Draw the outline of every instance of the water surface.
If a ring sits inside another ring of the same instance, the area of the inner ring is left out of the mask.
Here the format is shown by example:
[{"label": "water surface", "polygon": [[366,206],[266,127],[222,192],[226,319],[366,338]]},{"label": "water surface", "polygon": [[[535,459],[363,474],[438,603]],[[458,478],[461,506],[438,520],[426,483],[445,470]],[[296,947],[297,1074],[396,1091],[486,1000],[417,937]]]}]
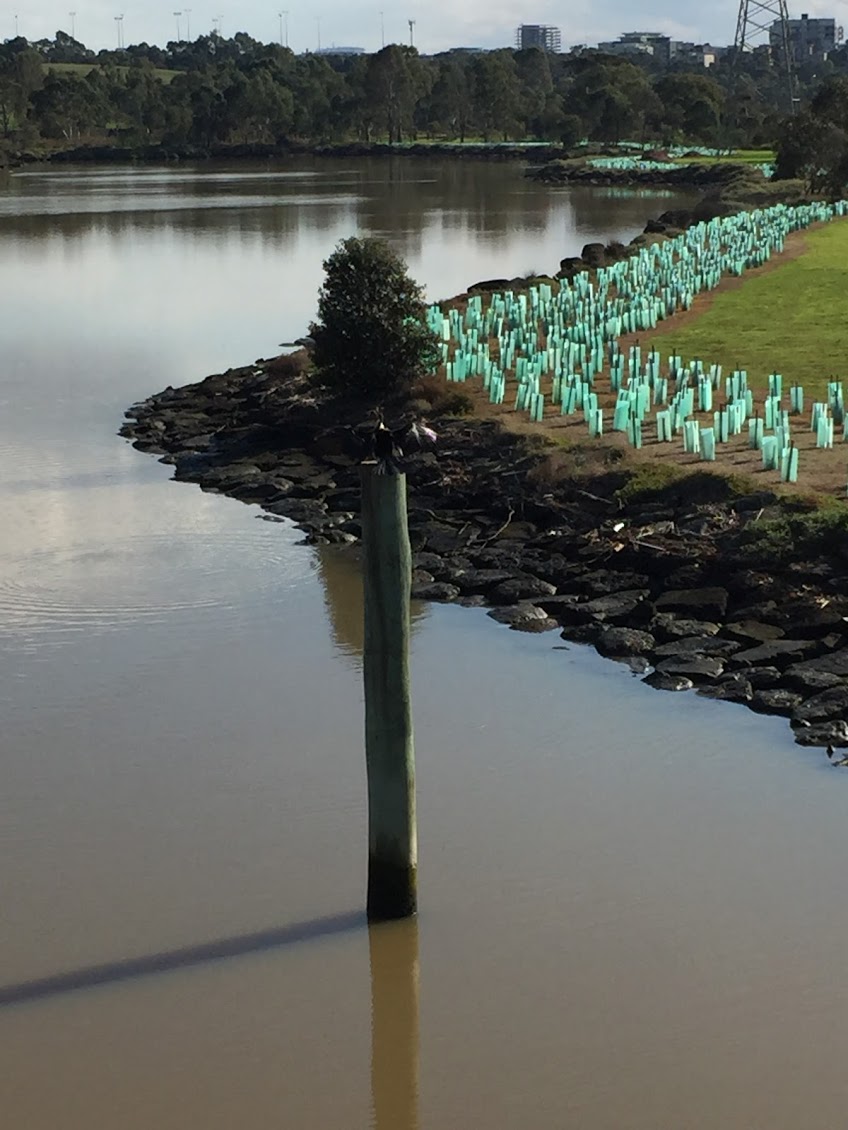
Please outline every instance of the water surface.
[{"label": "water surface", "polygon": [[124,407],[152,392],[267,355],[304,330],[314,309],[322,262],[338,239],[357,231],[387,235],[435,299],[482,278],[551,269],[592,239],[628,238],[676,199],[553,190],[524,181],[513,166],[406,161],[222,168],[25,170],[0,181],[0,706],[4,723],[0,747],[0,1101],[8,1126],[39,1130],[286,1128],[672,1130],[828,1130],[843,1123],[847,1090],[840,1058],[848,993],[839,974],[848,921],[845,857],[848,776],[830,770],[820,752],[797,750],[786,725],[722,703],[656,693],[584,649],[506,631],[477,610],[417,608],[413,644],[421,858],[420,921],[368,932],[363,926],[365,821],[358,577],[350,560],[298,546],[297,530],[258,519],[258,510],[170,481],[170,469],[116,437]]}]

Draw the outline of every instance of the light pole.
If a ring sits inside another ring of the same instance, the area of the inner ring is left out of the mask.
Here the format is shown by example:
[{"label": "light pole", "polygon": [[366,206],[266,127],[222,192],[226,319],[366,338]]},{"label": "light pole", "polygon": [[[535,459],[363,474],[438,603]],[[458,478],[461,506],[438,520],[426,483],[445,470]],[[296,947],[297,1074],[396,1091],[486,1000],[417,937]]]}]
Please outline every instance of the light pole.
[{"label": "light pole", "polygon": [[19,34],[18,25],[18,14],[15,12],[14,16],[15,38],[17,39]]},{"label": "light pole", "polygon": [[180,27],[180,23],[181,11],[174,11],[173,14],[175,18],[176,23],[177,37],[177,42],[181,42]]},{"label": "light pole", "polygon": [[71,22],[71,38],[75,40],[75,21],[76,11],[70,11],[69,14]]},{"label": "light pole", "polygon": [[187,8],[183,10],[186,20],[186,40],[191,43],[190,24],[190,20],[191,8]]},{"label": "light pole", "polygon": [[410,42],[410,46],[413,47],[414,45],[414,28],[416,21],[415,19],[409,19],[408,22],[409,28]]},{"label": "light pole", "polygon": [[317,32],[317,49],[319,53],[321,50],[321,15],[314,17],[316,18]]},{"label": "light pole", "polygon": [[384,12],[382,9],[380,12],[381,40],[381,45],[384,49],[385,45],[385,39],[384,16]]},{"label": "light pole", "polygon": [[123,23],[124,15],[122,14],[114,17],[116,22],[117,38],[118,49],[122,50],[124,46]]}]

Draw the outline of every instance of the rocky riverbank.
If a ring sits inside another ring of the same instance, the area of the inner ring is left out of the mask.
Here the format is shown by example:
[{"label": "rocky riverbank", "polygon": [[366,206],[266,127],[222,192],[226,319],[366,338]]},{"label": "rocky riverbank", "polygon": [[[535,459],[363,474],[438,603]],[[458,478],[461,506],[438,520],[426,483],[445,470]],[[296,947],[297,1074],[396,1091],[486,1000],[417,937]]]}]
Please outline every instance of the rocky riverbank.
[{"label": "rocky riverbank", "polygon": [[[787,508],[771,492],[738,493],[723,479],[706,472],[658,488],[640,489],[632,473],[613,463],[579,475],[557,473],[555,453],[536,440],[513,435],[493,422],[472,417],[430,417],[440,439],[435,450],[408,458],[409,520],[415,567],[414,597],[487,607],[492,618],[519,631],[559,631],[565,639],[594,645],[601,654],[624,662],[654,688],[672,690],[697,689],[699,693],[789,718],[799,744],[848,746],[848,548],[839,537],[807,555],[800,544],[780,558],[754,534]],[[359,470],[350,448],[351,407],[334,410],[320,403],[296,360],[276,358],[210,377],[197,384],[166,390],[129,409],[122,432],[136,447],[174,465],[174,477],[261,507],[267,520],[292,519],[304,533],[305,544],[343,544],[355,553],[359,537]]]},{"label": "rocky riverbank", "polygon": [[279,160],[306,155],[335,158],[394,157],[512,161],[550,162],[562,156],[564,151],[560,146],[513,143],[408,143],[392,145],[380,142],[356,142],[325,144],[311,144],[294,141],[284,141],[277,143],[215,144],[205,145],[174,145],[158,144],[129,146],[110,144],[76,146],[44,152],[20,151],[10,154],[10,161],[17,165],[43,161],[60,164],[93,164],[164,163],[179,161]]}]

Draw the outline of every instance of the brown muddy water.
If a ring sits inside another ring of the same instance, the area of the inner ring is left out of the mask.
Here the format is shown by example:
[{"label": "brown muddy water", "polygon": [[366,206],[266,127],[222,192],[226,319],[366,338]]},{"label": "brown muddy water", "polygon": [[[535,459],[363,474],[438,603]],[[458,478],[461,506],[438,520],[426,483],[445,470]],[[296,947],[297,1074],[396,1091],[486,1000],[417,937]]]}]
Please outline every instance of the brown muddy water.
[{"label": "brown muddy water", "polygon": [[297,546],[297,531],[257,519],[258,510],[169,481],[170,470],[116,437],[124,407],[151,392],[266,355],[307,327],[325,258],[338,239],[359,230],[388,235],[435,298],[478,278],[551,268],[593,238],[628,237],[676,199],[555,191],[526,183],[512,166],[399,162],[225,168],[25,170],[0,181],[0,1108],[9,1130],[265,1130],[454,1130],[828,1130],[844,1125],[848,1083],[842,1059],[848,1001],[843,959],[848,927],[848,775],[829,768],[822,752],[794,748],[786,723],[688,695],[660,695],[584,648],[508,632],[477,610],[417,608],[413,652],[421,859],[419,921],[367,931],[362,918],[366,842],[358,578],[350,561]]}]

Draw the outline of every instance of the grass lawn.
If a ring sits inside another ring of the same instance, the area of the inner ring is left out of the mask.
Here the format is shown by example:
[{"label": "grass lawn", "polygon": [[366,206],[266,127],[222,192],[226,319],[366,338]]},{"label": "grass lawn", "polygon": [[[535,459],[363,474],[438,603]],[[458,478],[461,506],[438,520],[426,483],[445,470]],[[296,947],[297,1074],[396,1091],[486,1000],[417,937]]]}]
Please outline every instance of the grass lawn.
[{"label": "grass lawn", "polygon": [[743,164],[769,164],[775,161],[776,155],[773,150],[763,149],[761,150],[734,150],[729,155],[688,157],[682,156],[674,158],[675,163],[686,164],[716,164],[729,162]]},{"label": "grass lawn", "polygon": [[848,220],[836,220],[803,235],[806,252],[758,275],[744,276],[722,292],[701,297],[702,311],[672,317],[657,332],[642,336],[642,344],[655,345],[666,358],[674,349],[687,361],[698,357],[708,364],[721,363],[725,375],[736,367],[747,369],[751,387],[765,387],[768,374],[775,371],[783,374],[785,390],[793,383],[803,384],[807,401],[826,392],[827,379],[848,380],[848,242]]}]

